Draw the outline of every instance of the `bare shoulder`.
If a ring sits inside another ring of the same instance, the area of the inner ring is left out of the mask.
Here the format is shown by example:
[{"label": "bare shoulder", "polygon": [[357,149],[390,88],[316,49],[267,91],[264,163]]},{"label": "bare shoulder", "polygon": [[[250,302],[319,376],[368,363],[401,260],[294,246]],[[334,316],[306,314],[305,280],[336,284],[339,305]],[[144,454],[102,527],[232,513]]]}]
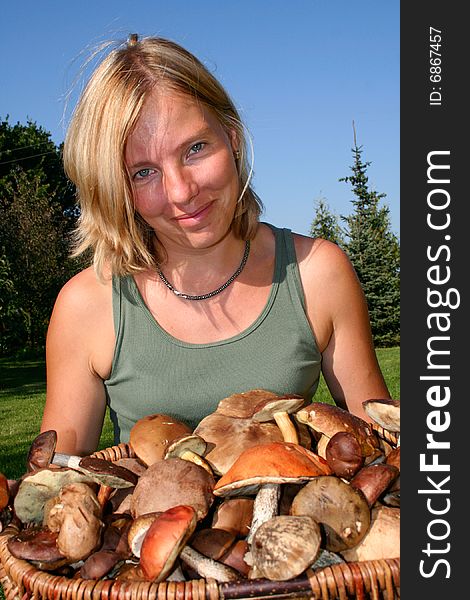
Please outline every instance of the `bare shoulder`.
[{"label": "bare shoulder", "polygon": [[56,304],[62,305],[65,307],[69,306],[79,310],[87,310],[97,305],[106,300],[110,296],[111,284],[111,280],[100,281],[96,275],[92,267],[88,267],[68,280],[62,288],[58,296]]},{"label": "bare shoulder", "polygon": [[354,274],[354,270],[347,255],[337,244],[321,238],[314,238],[298,234],[294,234],[294,241],[297,258],[302,277],[308,280],[313,276],[321,276],[323,280],[337,278],[340,274],[349,275]]}]

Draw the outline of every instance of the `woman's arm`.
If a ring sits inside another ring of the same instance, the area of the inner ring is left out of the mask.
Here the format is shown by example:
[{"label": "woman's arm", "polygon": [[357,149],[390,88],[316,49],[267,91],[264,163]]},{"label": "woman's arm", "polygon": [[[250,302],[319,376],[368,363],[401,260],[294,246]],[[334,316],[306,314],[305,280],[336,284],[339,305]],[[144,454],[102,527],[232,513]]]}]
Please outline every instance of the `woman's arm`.
[{"label": "woman's arm", "polygon": [[331,394],[338,405],[363,418],[370,421],[363,409],[362,402],[372,398],[391,398],[378,364],[373,344],[366,300],[355,271],[345,253],[333,243],[318,239],[313,241],[303,237],[295,244],[300,258],[300,270],[305,293],[308,316],[322,353],[322,371]]},{"label": "woman's arm", "polygon": [[111,285],[98,282],[92,270],[88,269],[73,277],[63,288],[56,301],[49,325],[46,346],[47,383],[46,404],[40,431],[55,429],[58,435],[57,451],[73,454],[86,455],[96,450],[100,437],[106,406],[106,398],[103,380],[109,375],[114,345],[114,335],[112,317]]}]

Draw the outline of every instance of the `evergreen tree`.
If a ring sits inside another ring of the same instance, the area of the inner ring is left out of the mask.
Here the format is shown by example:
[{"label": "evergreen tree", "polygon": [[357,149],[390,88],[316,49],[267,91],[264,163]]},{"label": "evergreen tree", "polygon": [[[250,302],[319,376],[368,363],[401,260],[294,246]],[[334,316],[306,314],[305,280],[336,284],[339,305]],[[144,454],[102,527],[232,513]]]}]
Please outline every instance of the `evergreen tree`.
[{"label": "evergreen tree", "polygon": [[355,209],[350,216],[342,217],[346,224],[347,239],[345,245],[345,249],[357,273],[367,299],[374,341],[377,346],[390,346],[400,344],[400,324],[399,241],[390,228],[389,206],[379,206],[380,200],[386,196],[370,189],[367,173],[370,162],[364,162],[362,158],[362,147],[358,147],[354,137],[352,174],[339,180],[350,184],[355,198],[351,201]]},{"label": "evergreen tree", "polygon": [[315,216],[311,224],[310,231],[310,235],[328,240],[342,247],[344,243],[342,230],[339,224],[336,216],[330,209],[324,198],[320,198],[315,201]]}]

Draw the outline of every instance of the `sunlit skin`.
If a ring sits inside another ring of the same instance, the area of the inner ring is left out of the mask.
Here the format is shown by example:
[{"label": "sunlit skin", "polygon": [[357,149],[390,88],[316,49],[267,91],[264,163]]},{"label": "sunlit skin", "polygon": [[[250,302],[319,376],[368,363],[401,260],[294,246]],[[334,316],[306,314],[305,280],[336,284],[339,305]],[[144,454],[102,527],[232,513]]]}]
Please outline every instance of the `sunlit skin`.
[{"label": "sunlit skin", "polygon": [[126,145],[125,160],[134,189],[135,208],[157,233],[158,238],[169,254],[173,252],[187,254],[188,250],[208,247],[218,243],[229,231],[239,193],[238,175],[234,155],[237,143],[234,133],[225,131],[210,110],[186,96],[172,92],[160,92],[156,91],[146,101],[137,124]]},{"label": "sunlit skin", "polygon": [[[223,128],[213,113],[192,98],[166,91],[149,95],[125,148],[125,162],[133,189],[136,210],[153,229],[166,254],[162,269],[176,288],[190,294],[206,293],[222,285],[240,264],[245,242],[236,238],[230,228],[240,192],[235,154],[239,143],[234,133]],[[58,432],[57,451],[87,455],[96,450],[106,409],[105,381],[111,373],[115,342],[111,281],[100,282],[91,267],[71,279],[60,292],[50,322],[47,340],[47,397],[41,430],[54,429]],[[367,308],[361,287],[346,255],[334,243],[294,234],[294,243],[305,300],[306,315],[322,355],[322,371],[332,395],[339,405],[369,421],[362,408],[362,401],[371,398],[388,398],[389,394],[378,366],[373,347]],[[152,269],[133,276],[149,310],[162,328],[177,339],[196,344],[225,340],[247,329],[258,318],[266,304],[272,285],[275,255],[274,235],[268,225],[260,224],[252,242],[248,261],[240,276],[219,295],[202,302],[183,301],[168,290]]]}]

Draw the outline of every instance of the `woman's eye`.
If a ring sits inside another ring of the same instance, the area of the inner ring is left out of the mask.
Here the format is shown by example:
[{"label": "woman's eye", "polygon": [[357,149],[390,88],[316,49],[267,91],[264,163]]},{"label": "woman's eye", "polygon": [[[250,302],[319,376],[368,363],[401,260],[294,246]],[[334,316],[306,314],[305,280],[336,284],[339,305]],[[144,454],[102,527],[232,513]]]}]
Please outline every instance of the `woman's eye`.
[{"label": "woman's eye", "polygon": [[155,170],[148,168],[144,168],[146,169],[142,169],[135,173],[134,178],[135,179],[144,179],[150,176],[154,171]]},{"label": "woman's eye", "polygon": [[191,146],[189,154],[196,154],[200,152],[204,148],[205,144],[206,143],[200,142],[199,142]]}]

